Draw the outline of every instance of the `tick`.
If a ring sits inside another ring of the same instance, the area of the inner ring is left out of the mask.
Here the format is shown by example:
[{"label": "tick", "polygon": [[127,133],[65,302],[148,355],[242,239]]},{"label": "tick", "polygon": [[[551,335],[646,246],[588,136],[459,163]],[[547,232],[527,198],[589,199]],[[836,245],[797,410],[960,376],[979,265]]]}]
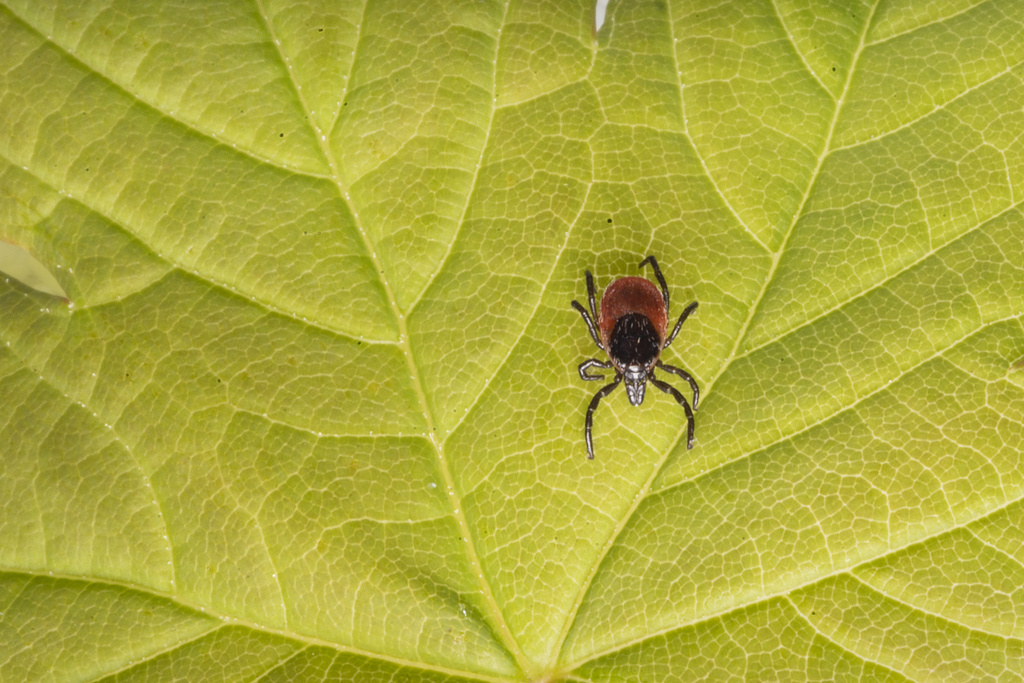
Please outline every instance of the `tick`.
[{"label": "tick", "polygon": [[[699,399],[699,388],[693,377],[685,370],[663,363],[660,359],[661,352],[672,343],[686,319],[699,306],[697,301],[690,303],[681,314],[671,334],[666,337],[670,299],[668,287],[655,257],[651,254],[639,264],[639,269],[650,263],[661,289],[643,277],[626,277],[615,280],[605,289],[598,311],[593,275],[585,270],[590,313],[575,299],[571,304],[581,315],[595,344],[607,354],[609,360],[587,359],[578,366],[581,379],[588,381],[603,380],[605,375],[590,373],[591,368],[615,370],[614,380],[597,391],[586,410],[585,437],[588,459],[594,459],[592,430],[594,413],[600,401],[624,381],[628,399],[633,406],[640,406],[644,399],[647,380],[662,391],[671,395],[684,408],[688,425],[687,448],[692,450],[694,435],[694,415]],[[693,408],[676,388],[654,376],[655,368],[674,374],[687,381],[693,392]]]}]

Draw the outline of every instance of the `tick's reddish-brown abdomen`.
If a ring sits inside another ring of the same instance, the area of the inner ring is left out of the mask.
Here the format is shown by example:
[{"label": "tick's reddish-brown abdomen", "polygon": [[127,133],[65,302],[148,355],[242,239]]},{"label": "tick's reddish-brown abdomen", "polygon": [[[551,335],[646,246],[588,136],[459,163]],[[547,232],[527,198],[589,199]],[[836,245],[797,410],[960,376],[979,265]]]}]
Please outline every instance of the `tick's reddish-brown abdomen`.
[{"label": "tick's reddish-brown abdomen", "polygon": [[610,336],[618,319],[629,313],[639,313],[651,320],[659,336],[659,346],[664,346],[667,327],[667,315],[662,294],[654,284],[642,277],[626,277],[614,281],[605,291],[600,302],[598,324],[602,341],[606,349],[610,348]]}]

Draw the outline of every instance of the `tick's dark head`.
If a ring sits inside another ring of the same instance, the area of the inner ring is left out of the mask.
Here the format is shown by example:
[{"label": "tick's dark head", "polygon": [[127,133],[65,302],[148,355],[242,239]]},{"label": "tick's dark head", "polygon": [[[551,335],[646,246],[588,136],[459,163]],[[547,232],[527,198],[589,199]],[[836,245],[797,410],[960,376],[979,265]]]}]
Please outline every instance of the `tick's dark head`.
[{"label": "tick's dark head", "polygon": [[608,355],[618,371],[622,373],[629,401],[634,407],[642,404],[649,372],[657,362],[661,349],[660,337],[654,323],[646,316],[640,313],[628,313],[617,320],[609,339]]}]

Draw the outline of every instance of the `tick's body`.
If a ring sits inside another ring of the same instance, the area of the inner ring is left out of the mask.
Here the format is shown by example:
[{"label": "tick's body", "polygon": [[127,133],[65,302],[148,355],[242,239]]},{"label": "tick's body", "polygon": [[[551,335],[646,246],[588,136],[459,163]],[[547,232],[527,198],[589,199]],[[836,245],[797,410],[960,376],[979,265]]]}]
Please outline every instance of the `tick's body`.
[{"label": "tick's body", "polygon": [[[696,301],[687,306],[670,335],[666,336],[668,321],[669,295],[666,283],[655,258],[650,256],[639,264],[641,268],[650,262],[660,285],[660,291],[652,282],[640,277],[627,277],[616,280],[605,290],[598,313],[592,274],[586,271],[590,312],[575,300],[571,304],[581,314],[596,345],[608,354],[609,362],[591,358],[580,364],[578,373],[585,381],[601,380],[604,376],[589,373],[590,368],[615,369],[615,380],[598,391],[588,407],[585,425],[585,435],[588,458],[593,459],[592,427],[593,415],[600,401],[624,380],[629,401],[635,407],[643,402],[647,380],[662,391],[670,394],[684,407],[688,422],[687,448],[692,448],[694,432],[693,410],[698,407],[699,389],[694,379],[684,370],[662,363],[660,357],[661,350],[670,345],[686,319],[698,305]],[[678,390],[653,375],[655,367],[679,376],[688,382],[693,392],[693,409]]]},{"label": "tick's body", "polygon": [[604,292],[600,305],[598,324],[605,348],[609,347],[615,324],[626,315],[637,314],[644,316],[651,322],[658,335],[660,348],[664,343],[667,325],[667,312],[661,294],[654,284],[642,277],[626,277],[614,281]]}]

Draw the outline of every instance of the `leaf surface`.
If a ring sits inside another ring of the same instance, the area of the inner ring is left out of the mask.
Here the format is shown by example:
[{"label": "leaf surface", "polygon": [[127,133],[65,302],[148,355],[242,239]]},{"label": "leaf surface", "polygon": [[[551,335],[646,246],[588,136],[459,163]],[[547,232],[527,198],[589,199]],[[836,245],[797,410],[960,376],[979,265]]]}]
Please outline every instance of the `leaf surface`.
[{"label": "leaf surface", "polygon": [[[55,276],[66,301],[5,279],[0,294],[0,678],[14,680],[492,680],[973,680],[1024,675],[1024,462],[1024,215],[1024,5],[1018,2],[615,2],[597,36],[586,2],[228,2],[195,4],[5,0],[0,18],[0,238],[27,250]],[[639,410],[619,390],[600,403],[595,422],[596,461],[585,460],[582,425],[595,386],[579,380],[576,365],[599,352],[569,301],[586,299],[584,269],[603,287],[655,253],[671,287],[670,321],[693,299],[701,304],[663,358],[695,375],[702,389],[694,450],[686,450],[686,416],[671,398],[651,389]]]}]

